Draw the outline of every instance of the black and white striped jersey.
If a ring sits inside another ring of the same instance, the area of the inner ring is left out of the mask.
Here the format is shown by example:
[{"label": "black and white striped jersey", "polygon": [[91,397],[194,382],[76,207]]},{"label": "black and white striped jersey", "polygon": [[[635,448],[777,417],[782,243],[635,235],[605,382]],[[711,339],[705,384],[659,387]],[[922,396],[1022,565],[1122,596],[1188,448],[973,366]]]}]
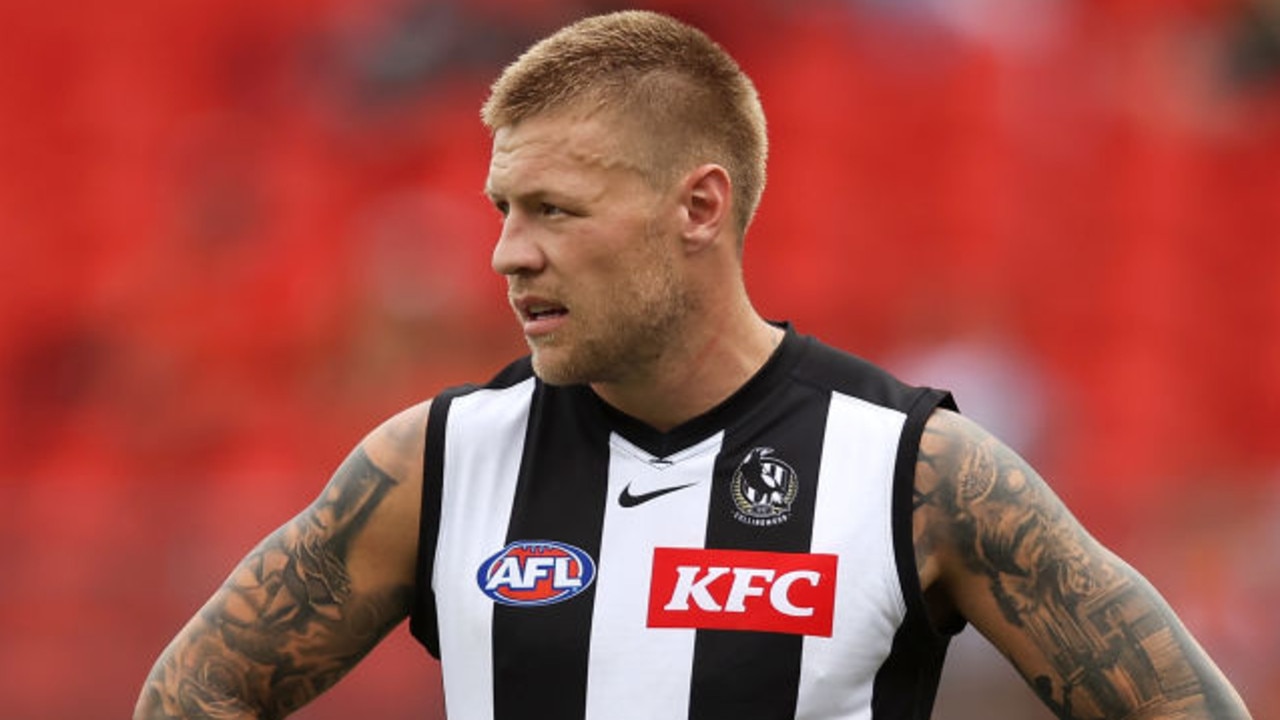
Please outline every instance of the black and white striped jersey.
[{"label": "black and white striped jersey", "polygon": [[788,329],[784,342],[758,374],[719,407],[669,432],[659,432],[606,406],[587,386],[553,387],[536,380],[527,358],[510,366],[486,386],[449,389],[433,402],[428,428],[418,587],[410,629],[441,663],[450,720],[837,719],[928,718],[948,639],[934,632],[925,616],[911,540],[912,479],[923,425],[936,406],[952,404],[945,392],[906,386],[873,365]]}]

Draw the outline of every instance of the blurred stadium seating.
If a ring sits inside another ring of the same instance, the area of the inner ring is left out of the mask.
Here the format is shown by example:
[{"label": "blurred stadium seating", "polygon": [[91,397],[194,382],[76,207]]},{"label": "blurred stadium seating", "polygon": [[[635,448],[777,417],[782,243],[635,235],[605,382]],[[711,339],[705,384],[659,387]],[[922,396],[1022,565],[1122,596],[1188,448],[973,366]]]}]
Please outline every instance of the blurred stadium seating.
[{"label": "blurred stadium seating", "polygon": [[[530,41],[570,18],[617,3],[501,0],[186,0],[180,3],[6,3],[0,11],[0,515],[0,701],[7,719],[124,716],[158,650],[256,540],[308,501],[352,445],[380,419],[454,382],[483,379],[522,349],[486,260],[498,225],[481,195],[489,142],[476,114],[490,78]],[[1280,116],[1280,13],[1269,0],[1046,0],[1024,3],[863,0],[639,2],[690,19],[723,42],[757,81],[772,125],[770,186],[747,245],[747,277],[761,310],[898,370],[910,381],[948,385],[1040,467],[1091,529],[1151,577],[1240,687],[1257,718],[1280,716],[1280,564]],[[401,633],[302,718],[439,716],[435,665]],[[1009,672],[964,642],[948,676],[937,720],[985,718],[996,704],[1023,707],[1030,695]]]}]

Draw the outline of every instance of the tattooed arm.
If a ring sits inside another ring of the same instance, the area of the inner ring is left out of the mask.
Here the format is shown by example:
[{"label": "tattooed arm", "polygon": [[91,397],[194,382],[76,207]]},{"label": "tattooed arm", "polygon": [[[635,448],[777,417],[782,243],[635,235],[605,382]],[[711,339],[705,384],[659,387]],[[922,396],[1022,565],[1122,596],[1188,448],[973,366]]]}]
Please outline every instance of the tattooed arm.
[{"label": "tattooed arm", "polygon": [[421,462],[427,406],[422,405],[400,414],[371,433],[342,464],[321,494],[311,505],[260,543],[234,570],[228,579],[164,650],[146,681],[134,713],[135,720],[166,718],[281,718],[330,688],[407,615],[413,582],[421,485]]},{"label": "tattooed arm", "polygon": [[1143,577],[1091,537],[1027,463],[981,428],[953,412],[937,411],[927,424],[917,467],[914,525],[917,564],[933,620],[940,627],[967,619],[1013,663],[1047,707],[1063,720],[1174,719],[1241,719],[1250,717],[1238,695],[1161,597]]}]

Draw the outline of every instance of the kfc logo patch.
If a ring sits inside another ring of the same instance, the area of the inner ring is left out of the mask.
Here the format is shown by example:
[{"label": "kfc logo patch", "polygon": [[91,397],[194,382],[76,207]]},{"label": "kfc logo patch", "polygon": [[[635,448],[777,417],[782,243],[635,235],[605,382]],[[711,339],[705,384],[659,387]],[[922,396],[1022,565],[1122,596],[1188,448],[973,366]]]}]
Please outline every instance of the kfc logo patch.
[{"label": "kfc logo patch", "polygon": [[581,593],[592,583],[596,572],[594,562],[588,553],[572,545],[554,541],[515,541],[486,560],[477,571],[477,582],[482,592],[498,603],[516,606],[534,606],[558,603]]},{"label": "kfc logo patch", "polygon": [[656,548],[654,553],[647,626],[657,628],[698,628],[759,631],[830,637],[832,633],[837,559],[836,555],[676,548]]}]

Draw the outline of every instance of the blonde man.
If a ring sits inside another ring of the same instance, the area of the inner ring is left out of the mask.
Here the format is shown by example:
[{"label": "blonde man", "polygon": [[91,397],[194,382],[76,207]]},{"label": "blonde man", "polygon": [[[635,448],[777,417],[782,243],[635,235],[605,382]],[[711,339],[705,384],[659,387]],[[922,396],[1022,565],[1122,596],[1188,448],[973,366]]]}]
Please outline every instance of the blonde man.
[{"label": "blonde man", "polygon": [[494,137],[486,192],[504,219],[492,266],[509,280],[509,300],[531,351],[484,385],[453,388],[389,420],[363,440],[315,502],[259,545],[165,650],[143,688],[135,718],[282,717],[321,694],[407,616],[415,636],[442,662],[448,714],[453,720],[527,718],[928,718],[949,636],[971,623],[1010,659],[1049,708],[1062,718],[1247,718],[1235,692],[1149,583],[1086,534],[1033,469],[991,435],[957,413],[947,392],[906,386],[874,366],[757,315],[743,284],[740,248],[765,183],[766,123],[754,87],[729,56],[699,31],[660,14],[624,12],[582,20],[535,45],[500,76],[482,113]]}]

